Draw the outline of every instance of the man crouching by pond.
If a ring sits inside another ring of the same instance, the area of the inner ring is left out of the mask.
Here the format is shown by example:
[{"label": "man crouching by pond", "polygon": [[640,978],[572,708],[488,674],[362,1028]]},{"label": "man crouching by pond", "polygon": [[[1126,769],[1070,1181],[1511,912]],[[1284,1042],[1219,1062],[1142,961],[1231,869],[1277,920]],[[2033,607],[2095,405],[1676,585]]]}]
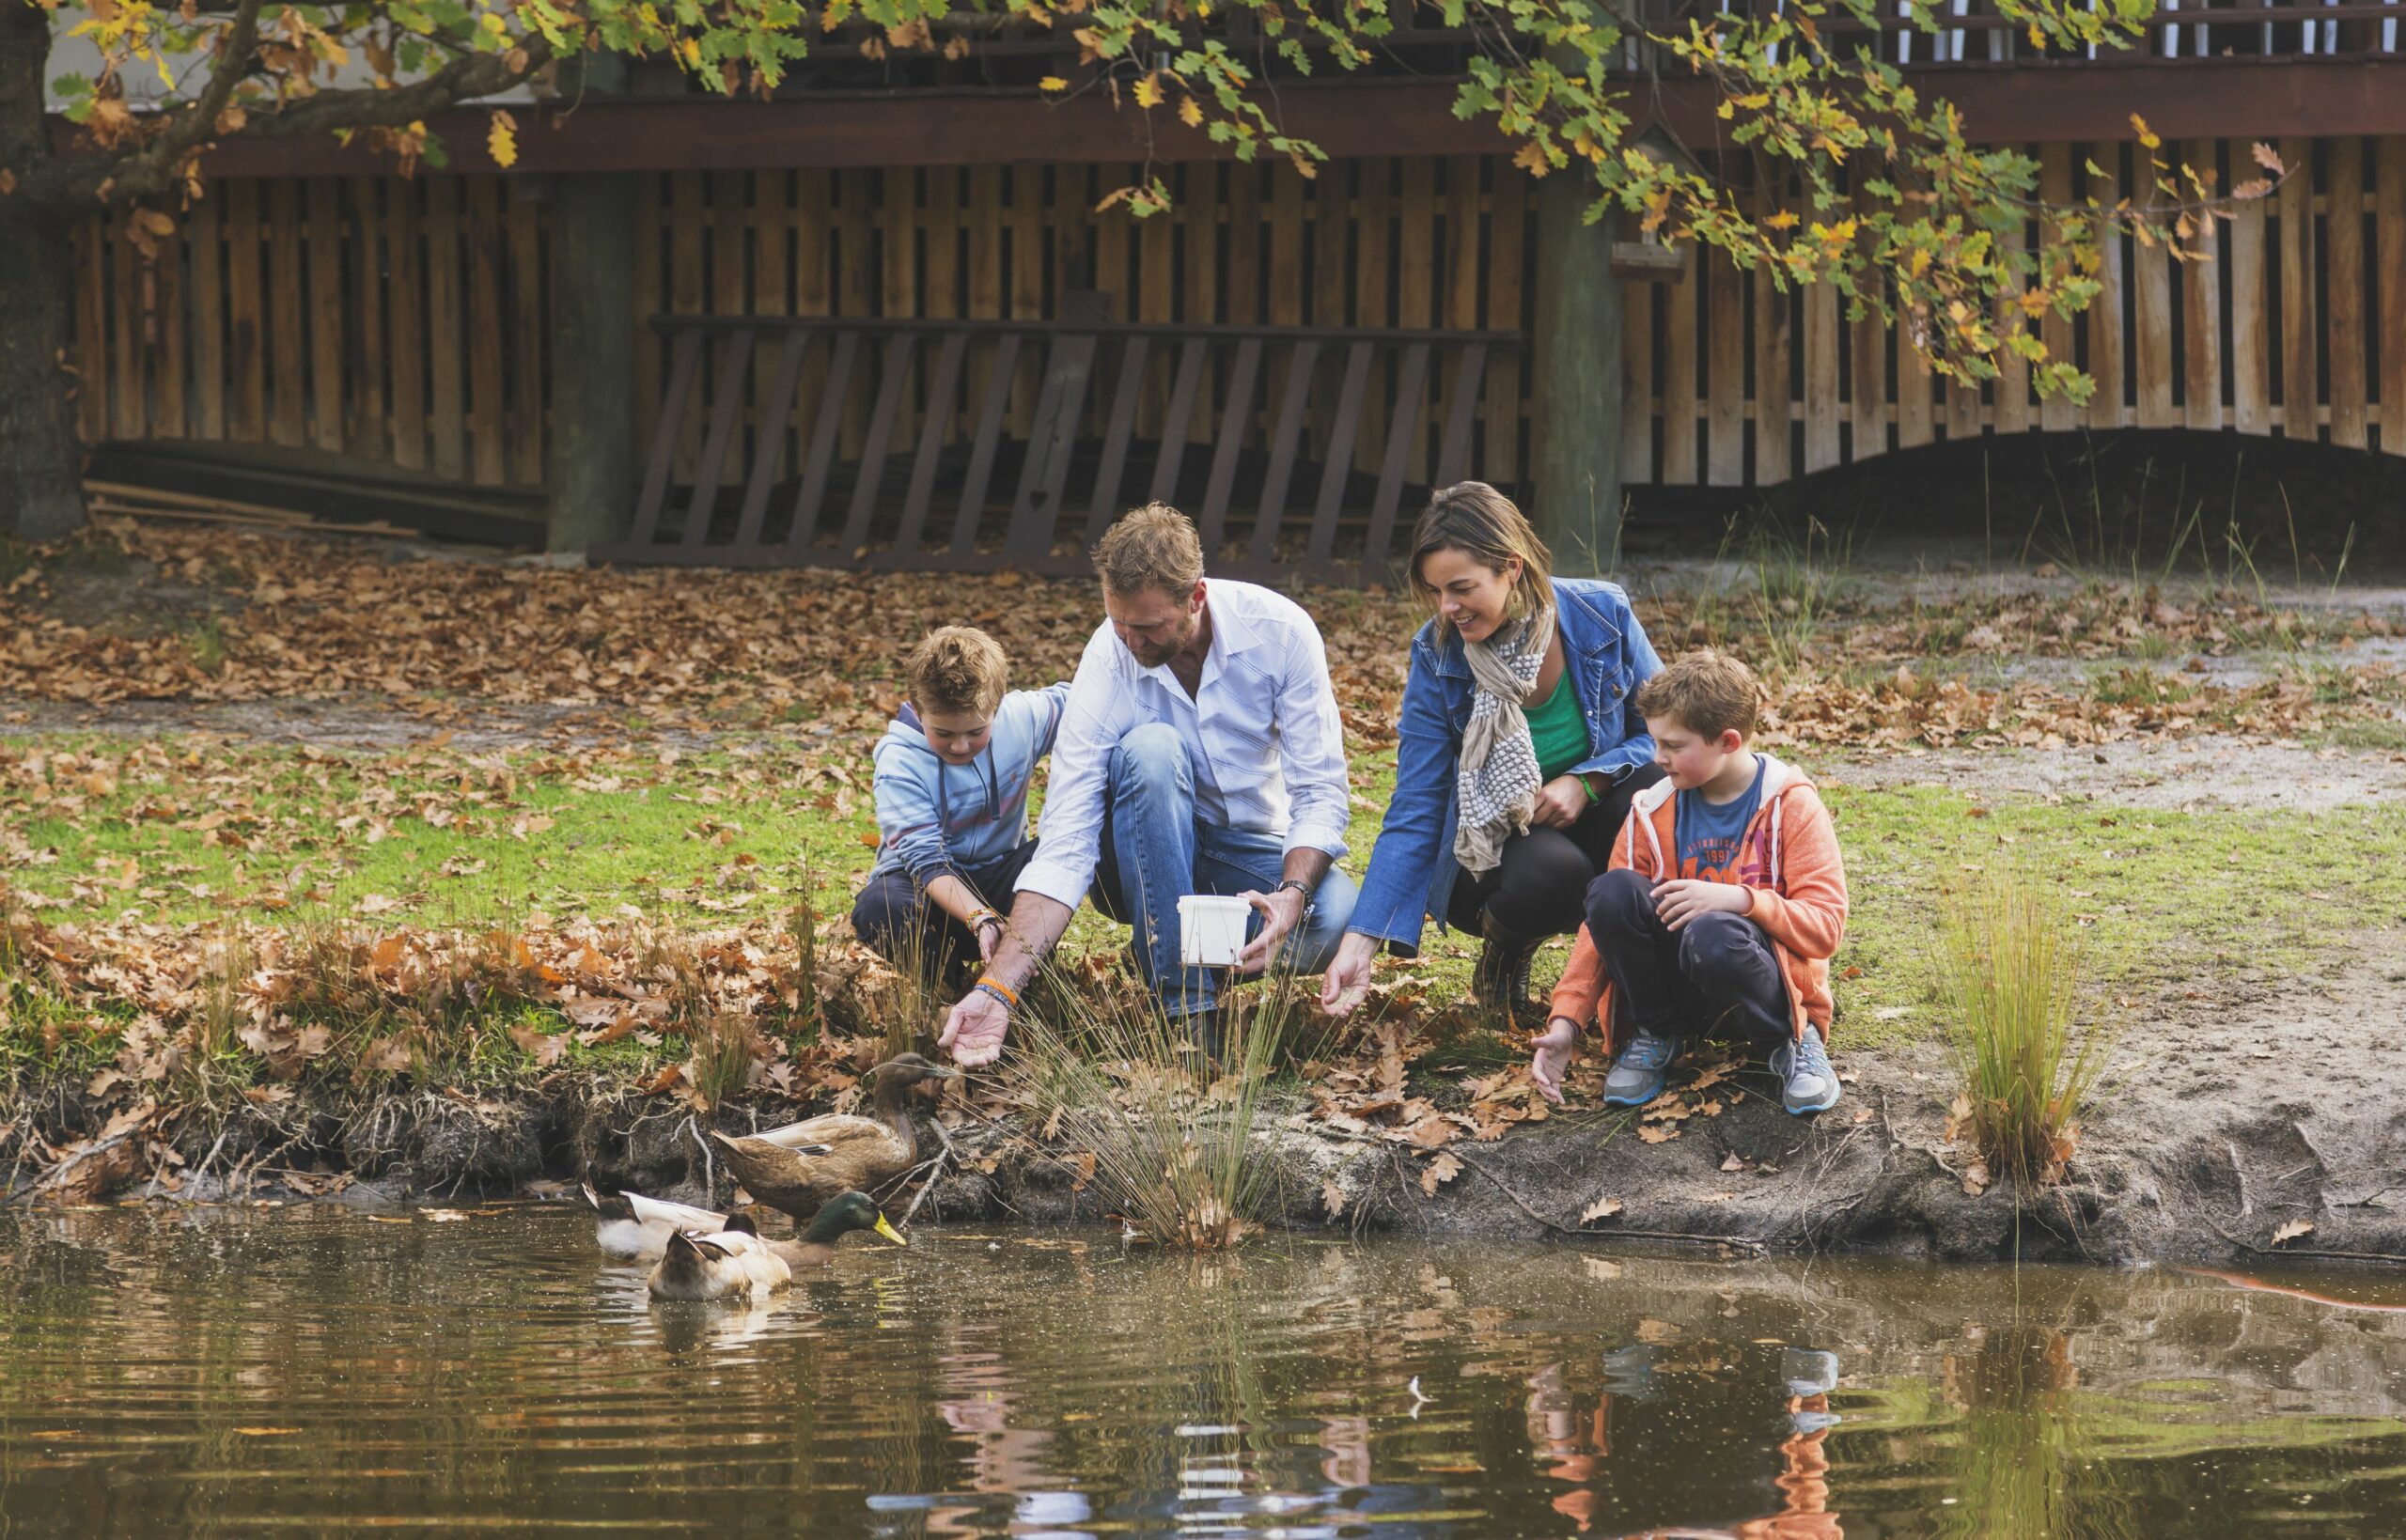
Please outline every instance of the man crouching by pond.
[{"label": "man crouching by pond", "polygon": [[1340,722],[1319,629],[1296,603],[1262,586],[1206,578],[1195,526],[1178,510],[1155,503],[1121,518],[1094,549],[1108,621],[1093,634],[1072,679],[1052,761],[1035,853],[1018,879],[1007,933],[979,980],[949,1012],[940,1041],[964,1067],[997,1059],[1014,1006],[1091,886],[1100,911],[1136,929],[1132,952],[1140,974],[1199,1048],[1216,1050],[1218,971],[1182,966],[1179,899],[1189,894],[1242,895],[1255,910],[1235,972],[1258,975],[1275,959],[1302,974],[1323,972],[1344,934],[1357,892],[1335,863],[1343,853],[1350,799]]}]

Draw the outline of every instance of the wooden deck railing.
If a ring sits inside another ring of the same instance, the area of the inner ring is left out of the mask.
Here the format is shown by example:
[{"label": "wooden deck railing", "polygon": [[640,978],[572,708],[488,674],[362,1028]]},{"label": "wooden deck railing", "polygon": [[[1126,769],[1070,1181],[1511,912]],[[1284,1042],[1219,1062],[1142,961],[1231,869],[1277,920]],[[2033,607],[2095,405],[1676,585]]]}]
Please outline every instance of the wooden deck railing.
[{"label": "wooden deck railing", "polygon": [[[1383,582],[1400,515],[1430,488],[1467,476],[1490,355],[1520,348],[1519,333],[1014,321],[660,317],[670,370],[630,540],[593,553],[608,561],[747,566],[824,563],[926,569],[1081,570],[1085,549],[1124,507],[1151,499],[1174,502],[1195,516],[1216,571]],[[1005,432],[1014,398],[1034,396],[1024,436]],[[680,442],[699,432],[690,480],[680,480]],[[771,383],[757,397],[746,384],[764,366]],[[1161,426],[1140,438],[1139,417]]]}]

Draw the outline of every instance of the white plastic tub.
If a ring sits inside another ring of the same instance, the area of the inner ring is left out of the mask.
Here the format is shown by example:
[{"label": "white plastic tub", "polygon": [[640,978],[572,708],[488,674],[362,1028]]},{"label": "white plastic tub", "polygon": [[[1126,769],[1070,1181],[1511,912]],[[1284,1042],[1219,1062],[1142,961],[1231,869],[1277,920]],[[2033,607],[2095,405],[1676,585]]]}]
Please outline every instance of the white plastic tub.
[{"label": "white plastic tub", "polygon": [[1183,895],[1179,900],[1181,962],[1188,967],[1233,967],[1244,943],[1251,905],[1242,897],[1211,895]]}]

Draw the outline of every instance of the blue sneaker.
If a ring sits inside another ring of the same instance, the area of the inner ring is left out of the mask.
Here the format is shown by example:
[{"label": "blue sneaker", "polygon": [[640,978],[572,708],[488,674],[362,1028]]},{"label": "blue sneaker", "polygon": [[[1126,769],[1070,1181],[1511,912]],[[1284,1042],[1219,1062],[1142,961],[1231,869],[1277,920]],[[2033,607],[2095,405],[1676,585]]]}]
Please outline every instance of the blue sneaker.
[{"label": "blue sneaker", "polygon": [[1680,1039],[1638,1034],[1615,1059],[1605,1083],[1603,1098],[1606,1105],[1627,1107],[1643,1106],[1659,1097],[1664,1089],[1667,1071],[1680,1050]]},{"label": "blue sneaker", "polygon": [[1782,1081],[1782,1102],[1790,1114],[1801,1116],[1824,1112],[1836,1106],[1840,1097],[1840,1084],[1827,1056],[1820,1034],[1808,1028],[1800,1037],[1774,1050],[1770,1056],[1771,1071]]}]

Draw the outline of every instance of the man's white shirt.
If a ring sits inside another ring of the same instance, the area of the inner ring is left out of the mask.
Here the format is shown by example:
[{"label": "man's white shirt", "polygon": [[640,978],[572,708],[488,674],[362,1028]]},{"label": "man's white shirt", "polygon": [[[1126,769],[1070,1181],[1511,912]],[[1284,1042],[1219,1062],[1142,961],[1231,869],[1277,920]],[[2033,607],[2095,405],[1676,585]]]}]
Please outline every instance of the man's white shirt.
[{"label": "man's white shirt", "polygon": [[1190,698],[1168,665],[1146,668],[1118,639],[1108,620],[1091,637],[1073,677],[1052,757],[1036,852],[1016,884],[1074,908],[1087,893],[1099,858],[1111,753],[1129,731],[1148,723],[1165,723],[1178,732],[1195,770],[1196,816],[1206,823],[1280,838],[1286,850],[1310,847],[1342,858],[1350,801],[1341,723],[1330,680],[1322,638],[1309,615],[1289,599],[1257,584],[1208,579],[1205,597],[1212,632],[1195,696]]}]

